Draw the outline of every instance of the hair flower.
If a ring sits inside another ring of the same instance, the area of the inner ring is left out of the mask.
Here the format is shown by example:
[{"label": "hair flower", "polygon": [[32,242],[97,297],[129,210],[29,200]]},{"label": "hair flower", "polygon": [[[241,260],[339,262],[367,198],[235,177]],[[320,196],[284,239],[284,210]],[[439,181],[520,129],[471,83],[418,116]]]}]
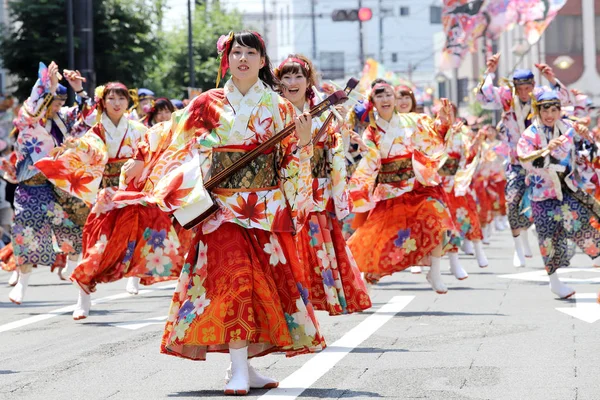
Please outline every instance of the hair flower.
[{"label": "hair flower", "polygon": [[96,88],[94,92],[94,101],[97,103],[104,97],[105,87],[106,86],[102,85],[97,87]]},{"label": "hair flower", "polygon": [[226,35],[221,35],[218,40],[217,43],[217,50],[220,55],[224,53],[226,49],[228,42],[233,39],[234,33],[230,32]]}]

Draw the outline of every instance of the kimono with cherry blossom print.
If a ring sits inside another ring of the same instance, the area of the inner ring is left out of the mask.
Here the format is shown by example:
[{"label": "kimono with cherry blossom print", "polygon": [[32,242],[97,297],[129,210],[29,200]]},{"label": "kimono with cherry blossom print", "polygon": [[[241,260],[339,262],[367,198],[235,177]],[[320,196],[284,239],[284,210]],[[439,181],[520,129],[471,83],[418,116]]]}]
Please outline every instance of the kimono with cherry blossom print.
[{"label": "kimono with cherry blossom print", "polygon": [[552,139],[560,137],[567,138],[566,142],[551,151],[549,155],[543,158],[543,165],[534,165],[532,160],[522,162],[527,171],[526,181],[532,191],[532,210],[542,257],[548,274],[552,274],[559,268],[568,266],[573,253],[569,248],[569,241],[573,242],[588,255],[594,259],[600,255],[600,231],[598,205],[592,206],[581,200],[590,195],[584,192],[580,178],[574,145],[574,140],[577,136],[574,129],[561,120],[557,121],[553,129],[545,126],[537,119],[523,134],[519,141],[518,150],[519,157],[527,157],[537,151],[545,148]]}]

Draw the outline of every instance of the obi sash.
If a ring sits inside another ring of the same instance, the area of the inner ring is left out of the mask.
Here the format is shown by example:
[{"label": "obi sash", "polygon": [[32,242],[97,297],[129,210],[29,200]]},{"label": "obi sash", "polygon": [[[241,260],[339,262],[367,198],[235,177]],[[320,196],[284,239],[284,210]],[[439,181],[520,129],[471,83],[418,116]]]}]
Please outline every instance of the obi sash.
[{"label": "obi sash", "polygon": [[107,163],[103,172],[102,180],[99,188],[115,187],[119,186],[119,179],[121,171],[122,166],[124,165],[127,160],[120,160],[116,159]]},{"label": "obi sash", "polygon": [[383,184],[394,183],[408,180],[416,176],[412,167],[412,157],[401,156],[399,157],[381,160],[381,166],[377,178],[377,184]]},{"label": "obi sash", "polygon": [[[262,154],[221,183],[217,188],[243,190],[268,189],[278,186],[277,165],[277,159],[275,150]],[[210,172],[210,176],[229,167],[236,162],[250,150],[255,146],[228,146],[212,149],[212,160]]]},{"label": "obi sash", "polygon": [[457,172],[459,167],[459,161],[461,161],[457,158],[448,158],[444,164],[439,170],[439,175],[442,176],[452,176],[456,175]]},{"label": "obi sash", "polygon": [[327,159],[328,153],[328,149],[324,147],[324,143],[320,143],[313,147],[313,156],[311,159],[311,169],[313,178],[327,178],[329,174],[329,164]]},{"label": "obi sash", "polygon": [[23,181],[19,183],[20,185],[31,186],[40,186],[45,184],[49,182],[48,181],[45,175],[41,173],[36,174],[30,178]]}]

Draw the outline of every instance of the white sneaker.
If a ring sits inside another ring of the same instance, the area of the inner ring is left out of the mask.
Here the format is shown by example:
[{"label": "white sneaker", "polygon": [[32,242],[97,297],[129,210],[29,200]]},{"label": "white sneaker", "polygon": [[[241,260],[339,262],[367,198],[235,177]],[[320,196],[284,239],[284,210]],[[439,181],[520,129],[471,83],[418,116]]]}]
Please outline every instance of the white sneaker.
[{"label": "white sneaker", "polygon": [[8,285],[12,287],[13,287],[18,283],[19,275],[18,270],[14,270],[10,277],[8,281]]},{"label": "white sneaker", "polygon": [[23,301],[28,285],[29,279],[32,273],[24,273],[20,272],[18,281],[14,288],[13,288],[9,294],[9,300],[14,303],[20,305]]},{"label": "white sneaker", "polygon": [[136,295],[139,293],[139,288],[140,278],[136,277],[130,277],[127,282],[126,289],[126,290],[129,294]]},{"label": "white sneaker", "polygon": [[241,349],[229,349],[231,360],[231,369],[228,381],[227,381],[224,392],[227,395],[248,395],[250,388],[250,382],[248,360],[248,346]]},{"label": "white sneaker", "polygon": [[450,265],[450,272],[454,275],[456,279],[461,280],[467,279],[468,277],[468,273],[464,270],[460,264],[459,260],[458,253],[452,252],[448,254]]},{"label": "white sneaker", "polygon": [[474,250],[472,241],[465,239],[462,244],[461,247],[461,249],[465,254],[470,255],[474,255]]},{"label": "white sneaker", "polygon": [[442,279],[440,269],[440,265],[441,259],[438,257],[431,256],[431,267],[426,277],[427,281],[429,282],[431,286],[434,291],[439,294],[443,294],[447,293],[448,289],[444,283]]},{"label": "white sneaker", "polygon": [[555,273],[549,276],[550,281],[549,284],[551,291],[561,299],[565,299],[569,298],[575,294],[575,290],[561,282],[558,276],[558,273]]},{"label": "white sneaker", "polygon": [[73,320],[79,320],[87,318],[89,315],[91,307],[91,296],[84,291],[83,289],[79,288],[79,295],[77,303],[73,312]]},{"label": "white sneaker", "polygon": [[421,274],[422,272],[422,267],[418,266],[414,266],[410,267],[410,272],[413,274]]}]

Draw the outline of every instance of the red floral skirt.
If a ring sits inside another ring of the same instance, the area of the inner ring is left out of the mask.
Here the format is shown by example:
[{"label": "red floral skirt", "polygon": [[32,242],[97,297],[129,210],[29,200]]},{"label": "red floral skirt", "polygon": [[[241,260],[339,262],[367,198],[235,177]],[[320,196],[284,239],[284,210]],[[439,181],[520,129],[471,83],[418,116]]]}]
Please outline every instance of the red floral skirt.
[{"label": "red floral skirt", "polygon": [[502,180],[497,182],[491,182],[488,190],[491,192],[493,201],[492,206],[492,210],[498,213],[503,216],[507,215],[506,200],[505,194],[506,186],[506,180]]},{"label": "red floral skirt", "polygon": [[182,269],[186,249],[180,245],[178,236],[169,216],[157,207],[151,206],[132,205],[122,208],[117,208],[101,214],[90,213],[83,231],[83,259],[71,276],[71,280],[77,283],[87,292],[93,292],[97,283],[113,282],[124,277],[140,277],[142,284],[147,285],[161,281],[177,279]]},{"label": "red floral skirt", "polygon": [[346,244],[339,222],[330,215],[327,211],[310,214],[307,222],[296,237],[298,252],[304,266],[302,275],[298,277],[304,288],[308,288],[310,300],[315,309],[329,312],[330,315],[335,315],[359,312],[372,307],[369,295],[353,256]]},{"label": "red floral skirt", "polygon": [[449,235],[454,229],[452,218],[444,201],[445,193],[441,187],[419,187],[399,197],[379,202],[369,215],[365,223],[357,229],[348,242],[350,248],[361,271],[374,276],[383,277],[403,270],[411,266],[423,264],[423,259],[431,253],[438,245],[442,244],[450,246]]},{"label": "red floral skirt", "polygon": [[224,223],[216,231],[206,234],[198,232],[194,238],[194,245],[188,254],[173,297],[162,341],[161,353],[194,360],[205,360],[207,352],[228,352],[228,344],[233,341],[248,341],[248,357],[257,357],[273,352],[285,352],[289,356],[320,350],[325,347],[307,290],[302,288],[295,276],[302,271],[292,233],[276,233],[255,229],[247,229],[232,223]]},{"label": "red floral skirt", "polygon": [[493,205],[494,201],[492,196],[488,191],[486,183],[481,180],[473,181],[473,188],[475,191],[477,198],[477,208],[479,217],[480,225],[485,226],[492,222],[493,218]]}]

